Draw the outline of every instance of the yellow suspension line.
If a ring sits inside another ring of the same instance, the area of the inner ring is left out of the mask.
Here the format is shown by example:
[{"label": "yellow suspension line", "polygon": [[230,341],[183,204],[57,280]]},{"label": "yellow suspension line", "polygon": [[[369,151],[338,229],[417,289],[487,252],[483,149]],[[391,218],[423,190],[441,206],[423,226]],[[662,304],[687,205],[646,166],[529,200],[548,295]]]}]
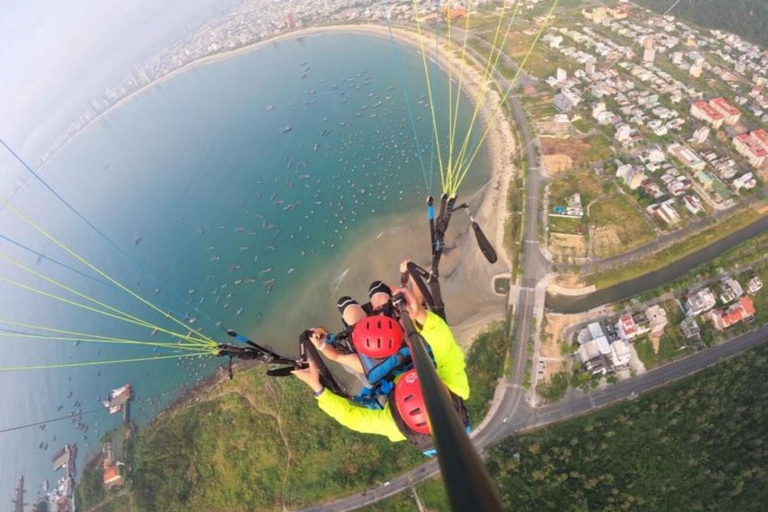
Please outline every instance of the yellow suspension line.
[{"label": "yellow suspension line", "polygon": [[118,344],[150,347],[155,348],[161,348],[171,350],[176,350],[193,351],[197,353],[210,353],[210,348],[200,346],[190,347],[166,343],[157,343],[134,341],[119,341],[101,340],[83,339],[76,337],[59,337],[44,335],[40,335],[21,333],[7,332],[0,330],[0,336],[15,338],[33,339],[55,341],[78,341],[87,343]]},{"label": "yellow suspension line", "polygon": [[119,339],[92,339],[77,337],[61,337],[39,334],[10,332],[0,329],[0,336],[19,338],[34,339],[56,341],[78,341],[88,343],[117,344],[142,346],[162,348],[177,350],[208,351],[208,348],[197,345],[191,346],[169,343],[155,342],[147,342]]},{"label": "yellow suspension line", "polygon": [[[122,338],[117,338],[98,335],[48,327],[25,323],[2,319],[0,319],[0,324],[13,325],[11,326],[26,328],[66,335],[77,336],[77,339],[87,338],[95,340],[110,340],[131,342],[136,340],[129,340]],[[187,347],[200,348],[199,344],[183,343],[172,341],[158,343],[167,346],[182,346]]]},{"label": "yellow suspension line", "polygon": [[0,253],[0,259],[4,260],[13,265],[31,274],[73,294],[105,308],[110,311],[122,316],[148,328],[157,330],[185,340],[184,336],[174,332],[166,330],[158,326],[113,307],[106,304],[76,290],[60,282],[46,276],[42,274],[14,259]]},{"label": "yellow suspension line", "polygon": [[460,177],[456,185],[456,190],[466,175],[471,165],[478,153],[488,133],[494,128],[497,117],[502,110],[507,101],[512,90],[516,84],[519,75],[524,68],[527,62],[530,57],[535,46],[541,37],[554,10],[558,4],[560,0],[555,0],[546,17],[541,27],[527,53],[523,61],[519,66],[503,97],[498,109],[494,112],[491,121],[484,131],[482,136],[479,142]]},{"label": "yellow suspension line", "polygon": [[[0,282],[5,282],[34,293],[68,304],[93,312],[129,323],[135,324],[145,328],[147,327],[144,323],[136,321],[105,311],[50,293],[4,277],[0,277]],[[214,346],[209,342],[204,340],[200,340],[183,335],[173,334],[180,338],[196,344],[202,347],[207,346]]]},{"label": "yellow suspension line", "polygon": [[92,361],[73,363],[51,364],[27,366],[20,366],[0,367],[0,372],[7,372],[29,370],[53,369],[105,365],[120,364],[142,362],[155,361],[171,359],[178,359],[192,357],[200,357],[204,355],[215,355],[216,351],[211,351],[192,354],[182,354],[163,356],[149,357],[128,359],[100,361]]},{"label": "yellow suspension line", "polygon": [[[486,97],[491,88],[491,84],[507,40],[508,36],[521,4],[521,0],[516,0],[515,5],[515,9],[511,16],[504,35],[501,41],[498,48],[496,46],[505,10],[506,10],[506,2],[504,5],[499,20],[491,49],[483,76],[483,85],[481,89],[481,93],[475,104],[473,115],[458,157],[458,167],[460,168],[470,141],[472,132],[480,111],[484,103]],[[458,191],[458,184],[453,183],[451,187],[451,193],[454,194]]]},{"label": "yellow suspension line", "polygon": [[[449,181],[449,185],[453,178],[453,174],[454,168],[453,163],[454,143],[456,135],[456,128],[461,99],[463,77],[466,60],[466,52],[469,24],[471,12],[471,0],[467,0],[467,14],[466,18],[464,39],[462,47],[461,61],[455,108],[449,111],[450,138],[449,147],[449,167],[451,178]],[[443,192],[449,192],[447,189]]]},{"label": "yellow suspension line", "polygon": [[[80,256],[48,232],[25,215],[19,210],[5,197],[2,202],[8,208],[17,216],[23,220],[41,234],[53,242],[79,261],[115,285],[141,302],[187,329],[187,325],[175,318],[169,315],[161,309],[120,283]],[[216,345],[215,341],[201,333],[198,335],[204,340]]]},{"label": "yellow suspension line", "polygon": [[[453,102],[452,85],[453,56],[452,51],[452,31],[451,8],[449,3],[446,7],[447,12],[448,44],[446,54],[446,59],[448,71],[449,101],[448,131],[449,147],[448,164],[446,170],[446,183],[450,183],[452,179],[452,175],[453,171],[452,166],[451,152],[450,148],[453,135],[451,129],[451,115]],[[438,152],[440,149],[438,146]]]},{"label": "yellow suspension line", "polygon": [[438,161],[440,172],[442,185],[445,186],[445,178],[443,165],[439,142],[439,138],[433,96],[429,71],[427,64],[426,50],[424,44],[424,39],[421,28],[421,24],[416,0],[412,0],[414,15],[416,20],[420,43],[423,67],[425,72],[427,91],[428,91],[433,129],[435,140],[435,144],[437,149]]}]

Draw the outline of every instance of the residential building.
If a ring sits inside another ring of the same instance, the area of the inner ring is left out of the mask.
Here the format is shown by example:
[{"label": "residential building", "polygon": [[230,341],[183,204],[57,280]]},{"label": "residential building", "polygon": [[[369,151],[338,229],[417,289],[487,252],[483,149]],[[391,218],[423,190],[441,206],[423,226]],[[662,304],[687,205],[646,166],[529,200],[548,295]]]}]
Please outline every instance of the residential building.
[{"label": "residential building", "polygon": [[620,339],[610,344],[611,352],[611,361],[615,369],[623,368],[629,365],[631,356],[631,352],[629,343],[626,340]]},{"label": "residential building", "polygon": [[718,330],[722,330],[739,323],[743,321],[751,321],[754,317],[755,312],[754,304],[751,298],[746,296],[740,298],[738,302],[723,310],[719,309],[714,311],[709,315],[714,325]]},{"label": "residential building", "polygon": [[690,112],[693,118],[702,120],[711,125],[716,129],[720,128],[724,121],[724,117],[720,112],[713,108],[710,104],[703,100],[692,103]]},{"label": "residential building", "polygon": [[631,138],[632,131],[631,127],[627,124],[620,124],[616,129],[615,137],[617,141],[622,142],[628,142]]},{"label": "residential building", "polygon": [[675,143],[668,146],[668,152],[675,157],[685,165],[694,171],[702,171],[706,166],[705,161],[693,150],[686,146]]},{"label": "residential building", "polygon": [[740,120],[741,113],[738,109],[730,104],[720,96],[709,101],[709,105],[721,114],[722,114],[726,125],[734,125]]},{"label": "residential building", "polygon": [[569,114],[578,103],[577,99],[570,95],[567,95],[561,92],[553,97],[553,102],[558,111],[565,114]]},{"label": "residential building", "polygon": [[691,194],[683,196],[683,202],[686,208],[691,214],[696,215],[700,212],[704,211],[702,204],[700,200],[697,196]]},{"label": "residential building", "polygon": [[649,179],[646,179],[642,184],[643,189],[647,195],[656,200],[660,199],[666,195],[656,183]]},{"label": "residential building", "polygon": [[642,184],[647,178],[642,168],[629,164],[625,164],[618,167],[616,174],[616,178],[621,178],[631,190],[635,190],[642,185]]},{"label": "residential building", "polygon": [[763,286],[763,284],[759,276],[753,276],[748,283],[748,291],[750,294],[754,294],[761,290]]},{"label": "residential building", "polygon": [[715,307],[716,303],[716,297],[710,288],[706,287],[698,291],[689,295],[686,300],[685,305],[686,314],[689,316],[696,316],[709,310]]},{"label": "residential building", "polygon": [[595,60],[596,59],[592,58],[588,60],[587,61],[585,67],[585,72],[589,78],[595,74]]},{"label": "residential building", "polygon": [[699,78],[701,75],[703,68],[701,62],[698,62],[698,61],[691,65],[691,66],[689,70],[690,75],[694,77],[695,78]]},{"label": "residential building", "polygon": [[750,133],[750,137],[768,153],[768,131],[762,129],[755,130]]},{"label": "residential building", "polygon": [[660,305],[653,305],[646,309],[645,315],[649,322],[651,334],[660,334],[668,323],[666,310]]},{"label": "residential building", "polygon": [[579,359],[587,371],[594,375],[604,375],[610,370],[610,363],[607,357],[612,353],[606,337],[602,337],[597,340],[593,339],[581,345],[577,352]]},{"label": "residential building", "polygon": [[743,188],[749,190],[755,187],[757,183],[752,172],[748,172],[732,181],[732,185],[737,191]]},{"label": "residential building", "polygon": [[694,143],[700,144],[704,143],[708,139],[710,132],[710,127],[699,127],[694,133],[692,139]]},{"label": "residential building", "polygon": [[[749,134],[746,133],[738,135],[733,138],[733,143],[736,150],[749,161],[752,166],[756,168],[760,167],[765,161],[768,154],[768,150],[764,145],[762,138],[762,133],[754,135],[758,130]],[[768,140],[768,135],[765,136]]]},{"label": "residential building", "polygon": [[568,199],[566,209],[566,215],[577,217],[582,217],[584,214],[581,199],[580,193],[576,193]]},{"label": "residential building", "polygon": [[698,338],[700,334],[700,327],[696,321],[695,317],[689,316],[684,319],[680,325],[681,329],[683,333],[687,339]]},{"label": "residential building", "polygon": [[649,48],[645,48],[644,52],[643,59],[644,62],[652,64],[655,60],[656,52],[655,48],[651,47]]},{"label": "residential building", "polygon": [[722,292],[719,298],[724,305],[742,296],[744,292],[739,282],[731,277],[727,277],[721,281]]},{"label": "residential building", "polygon": [[112,464],[106,457],[103,463],[103,484],[106,489],[110,489],[121,486],[123,485],[124,481],[123,477],[120,473],[119,469],[122,464],[119,462]]},{"label": "residential building", "polygon": [[650,323],[643,312],[638,312],[634,314],[626,313],[621,315],[616,325],[616,328],[620,338],[626,341],[630,341],[650,331]]},{"label": "residential building", "polygon": [[675,224],[680,222],[681,218],[674,206],[675,203],[674,199],[669,199],[660,203],[649,206],[646,210],[650,215],[656,214],[659,218],[668,224]]},{"label": "residential building", "polygon": [[684,195],[687,189],[689,189],[692,185],[691,180],[685,176],[678,176],[673,179],[669,181],[666,185],[668,192],[673,196],[678,197]]}]

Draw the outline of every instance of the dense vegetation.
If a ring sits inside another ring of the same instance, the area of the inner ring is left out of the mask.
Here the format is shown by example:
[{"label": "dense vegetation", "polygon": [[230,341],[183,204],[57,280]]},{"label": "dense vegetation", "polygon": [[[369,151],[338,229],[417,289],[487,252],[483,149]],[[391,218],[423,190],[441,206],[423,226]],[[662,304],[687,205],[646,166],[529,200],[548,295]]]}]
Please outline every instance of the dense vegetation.
[{"label": "dense vegetation", "polygon": [[[266,379],[262,367],[236,372],[234,381],[223,382],[207,392],[199,401],[188,403],[165,415],[139,436],[136,472],[133,479],[138,509],[144,512],[277,510],[284,507],[297,508],[380,484],[397,474],[422,462],[424,457],[404,443],[393,444],[384,438],[347,431],[319,410],[307,389],[293,379]],[[482,420],[504,362],[508,344],[502,325],[498,324],[478,338],[470,352],[468,360],[472,396],[468,403],[475,425]]]},{"label": "dense vegetation", "polygon": [[560,512],[639,510],[763,511],[768,498],[768,382],[764,377],[768,369],[768,347],[763,346],[691,378],[633,402],[519,437],[508,439],[492,449],[489,468],[501,491],[506,507],[517,512],[556,510]]},{"label": "dense vegetation", "polygon": [[[768,46],[768,0],[742,0],[734,1],[712,0],[681,0],[670,13],[677,17],[691,21],[702,26],[724,30],[734,33],[764,47]],[[667,0],[635,0],[638,4],[660,13],[666,12],[674,2]]]},{"label": "dense vegetation", "polygon": [[82,509],[86,510],[102,501],[105,497],[105,492],[102,484],[103,476],[103,471],[100,457],[93,460],[83,468],[76,490],[76,502]]},{"label": "dense vegetation", "polygon": [[36,503],[35,504],[33,508],[33,512],[48,512],[49,510],[48,503],[45,501],[40,501]]}]

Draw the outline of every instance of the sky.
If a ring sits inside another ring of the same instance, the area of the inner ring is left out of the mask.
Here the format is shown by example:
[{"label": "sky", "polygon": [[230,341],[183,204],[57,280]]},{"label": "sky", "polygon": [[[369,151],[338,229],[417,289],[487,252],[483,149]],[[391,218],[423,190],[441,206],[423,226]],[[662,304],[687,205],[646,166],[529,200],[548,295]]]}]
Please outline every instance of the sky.
[{"label": "sky", "polygon": [[[33,0],[3,0],[0,17],[0,137],[29,161],[36,161],[52,141],[66,129],[84,110],[88,98],[103,91],[106,86],[121,79],[134,65],[146,60],[166,45],[200,26],[201,22],[227,10],[235,4],[235,0]],[[0,189],[8,186],[8,181],[15,180],[7,168],[0,176]],[[0,172],[9,161],[4,150],[0,157]]]}]

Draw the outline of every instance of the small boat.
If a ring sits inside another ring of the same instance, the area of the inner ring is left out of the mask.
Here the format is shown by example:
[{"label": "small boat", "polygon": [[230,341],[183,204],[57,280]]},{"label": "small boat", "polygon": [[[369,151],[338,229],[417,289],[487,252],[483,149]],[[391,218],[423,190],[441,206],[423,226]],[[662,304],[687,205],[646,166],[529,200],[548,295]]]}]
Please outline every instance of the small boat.
[{"label": "small boat", "polygon": [[143,239],[143,237],[141,236],[137,236],[133,241],[134,245],[136,245],[140,244]]},{"label": "small boat", "polygon": [[292,128],[291,126],[287,126],[283,128],[282,133],[284,134],[289,132],[293,129]]},{"label": "small boat", "polygon": [[269,105],[266,107],[266,111],[268,112],[274,110],[274,105]]}]

